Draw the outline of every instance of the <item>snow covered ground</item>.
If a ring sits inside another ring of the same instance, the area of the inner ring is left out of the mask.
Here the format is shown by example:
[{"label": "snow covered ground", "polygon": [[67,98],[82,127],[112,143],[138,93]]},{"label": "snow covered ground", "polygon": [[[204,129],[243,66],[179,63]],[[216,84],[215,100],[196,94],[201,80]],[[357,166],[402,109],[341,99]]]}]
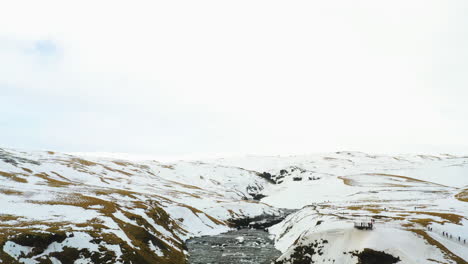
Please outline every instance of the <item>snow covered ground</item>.
[{"label": "snow covered ground", "polygon": [[[250,156],[238,158],[219,158],[200,161],[182,161],[167,163],[144,159],[131,161],[117,158],[83,154],[75,155],[50,152],[27,152],[5,149],[0,151],[0,263],[184,263],[186,259],[184,241],[190,237],[217,234],[231,230],[228,219],[252,217],[264,214],[279,214],[278,208],[301,209],[270,229],[271,234],[275,236],[275,246],[283,253],[277,263],[300,263],[298,256],[308,256],[310,261],[337,263],[357,263],[366,248],[399,258],[402,263],[467,263],[468,244],[463,244],[463,239],[468,240],[468,158],[449,155],[371,155],[359,152],[343,152],[296,156]],[[356,230],[352,223],[376,219],[375,230]]]}]

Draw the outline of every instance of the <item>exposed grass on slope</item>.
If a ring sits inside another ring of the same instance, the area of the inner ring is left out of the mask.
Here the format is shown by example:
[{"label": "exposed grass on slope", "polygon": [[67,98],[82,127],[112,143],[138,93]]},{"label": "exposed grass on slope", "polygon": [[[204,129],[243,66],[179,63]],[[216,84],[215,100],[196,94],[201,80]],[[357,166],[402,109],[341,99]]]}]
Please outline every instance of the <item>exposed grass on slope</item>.
[{"label": "exposed grass on slope", "polygon": [[21,217],[13,215],[7,214],[0,214],[0,222],[1,220],[0,224],[1,226],[1,222],[11,221],[12,220],[16,220],[20,218]]},{"label": "exposed grass on slope", "polygon": [[130,162],[122,161],[111,161],[115,164],[123,167],[131,166],[131,163]]},{"label": "exposed grass on slope", "polygon": [[338,178],[342,180],[345,185],[352,186],[357,186],[357,181],[353,180],[353,179],[341,176],[338,176]]},{"label": "exposed grass on slope", "polygon": [[202,190],[204,190],[199,187],[192,185],[182,183],[173,181],[167,181],[173,185],[178,185],[188,189]]},{"label": "exposed grass on slope", "polygon": [[[380,214],[383,212],[390,213],[396,213],[397,217],[393,216],[389,216],[390,218],[395,219],[402,220],[404,219],[409,221],[412,223],[419,224],[425,227],[432,223],[438,223],[442,224],[447,222],[457,224],[461,224],[464,217],[460,215],[452,213],[433,212],[427,211],[413,211],[391,210],[387,211],[383,210],[381,206],[374,204],[366,204],[362,205],[355,205],[342,208],[353,211],[367,211],[375,214],[368,217],[381,218]],[[424,218],[415,218],[414,215],[434,216],[442,219],[446,221],[439,221],[433,218],[426,217]]]},{"label": "exposed grass on slope", "polygon": [[354,211],[358,210],[362,210],[370,212],[375,214],[379,214],[383,211],[384,211],[382,207],[378,205],[374,204],[367,204],[363,205],[359,205],[351,206],[346,207],[346,209]]},{"label": "exposed grass on slope", "polygon": [[460,201],[464,202],[468,202],[468,189],[465,189],[463,190],[459,193],[455,195],[455,198],[459,200]]},{"label": "exposed grass on slope", "polygon": [[[28,181],[24,178],[25,174],[19,173],[12,173],[1,171],[0,172],[0,176],[7,178],[16,182],[23,183],[28,183]],[[22,176],[24,177],[20,177],[20,175]]]},{"label": "exposed grass on slope", "polygon": [[[7,261],[6,263],[17,263],[1,252],[6,241],[14,241],[18,244],[26,246],[32,243],[48,241],[48,239],[37,239],[42,237],[50,239],[65,232],[72,232],[77,230],[85,232],[94,237],[97,244],[101,241],[114,245],[118,244],[123,252],[123,259],[125,263],[139,263],[143,264],[158,263],[164,264],[185,263],[184,247],[183,242],[161,234],[150,222],[141,215],[129,212],[126,208],[122,208],[113,202],[80,194],[71,194],[70,196],[52,201],[39,202],[34,200],[28,202],[42,204],[78,206],[84,208],[99,205],[95,210],[112,219],[131,241],[131,245],[115,235],[110,233],[104,222],[97,218],[85,223],[71,223],[59,222],[55,223],[34,221],[21,221],[17,216],[4,215],[0,217],[1,222],[13,220],[19,222],[14,224],[14,228],[6,225],[6,229],[0,227],[0,260]],[[187,234],[186,230],[182,229],[156,202],[138,202],[134,208],[140,208],[145,210],[145,215],[158,226],[164,228],[176,238],[178,234]],[[111,251],[102,248],[99,253],[73,248],[65,248],[63,252],[50,253],[49,257],[55,257],[65,263],[72,263],[81,256],[91,258],[94,263],[115,263],[115,254]],[[41,253],[52,241],[48,244],[34,245],[36,251],[29,258]],[[125,222],[113,215],[118,210],[133,222]],[[158,256],[151,248],[150,243],[160,249],[164,256]],[[192,208],[194,212],[202,212]]]},{"label": "exposed grass on slope", "polygon": [[[221,200],[225,203],[232,199],[222,196],[223,192],[215,192],[192,185],[188,182],[179,182],[160,177],[155,178],[154,184],[150,181],[161,166],[163,170],[175,169],[171,164],[167,166],[158,164],[158,168],[121,161],[85,159],[66,155],[59,155],[49,158],[42,155],[37,158],[45,165],[52,164],[54,166],[32,167],[19,163],[18,172],[0,172],[0,181],[6,181],[19,189],[0,188],[0,194],[18,196],[17,200],[35,210],[43,208],[51,210],[37,218],[30,214],[20,214],[26,216],[0,215],[0,263],[18,263],[3,252],[3,245],[15,238],[18,244],[25,245],[41,241],[45,243],[37,246],[34,257],[52,243],[53,237],[79,232],[84,232],[93,238],[92,244],[103,242],[108,245],[118,245],[122,251],[124,263],[151,263],[172,264],[185,263],[184,246],[182,239],[191,234],[193,223],[186,221],[182,218],[174,219],[169,216],[166,207],[181,207],[173,210],[178,214],[180,209],[184,218],[195,219],[195,228],[216,228],[230,224],[212,217],[197,208],[185,205],[185,201],[199,199]],[[72,241],[62,252],[49,253],[44,259],[36,259],[40,263],[52,264],[50,257],[55,257],[63,263],[72,263],[81,256],[88,258],[94,263],[116,263],[115,254],[109,248],[99,248],[99,254],[71,247],[78,245]],[[50,171],[50,167],[64,175]],[[9,197],[13,204],[17,197]],[[12,184],[14,181],[27,184]],[[237,217],[243,214],[240,208]],[[174,199],[178,195],[183,199]],[[100,184],[99,179],[106,184]]]},{"label": "exposed grass on slope", "polygon": [[429,244],[434,246],[438,248],[442,251],[446,258],[447,258],[454,261],[458,264],[464,264],[468,263],[466,261],[455,254],[448,249],[442,244],[437,241],[427,234],[428,233],[423,230],[417,229],[409,229],[409,231],[413,232],[424,238]]},{"label": "exposed grass on slope", "polygon": [[31,172],[33,171],[27,168],[23,168],[21,169],[29,173],[33,173]]},{"label": "exposed grass on slope", "polygon": [[70,163],[74,163],[79,164],[85,166],[97,166],[98,164],[98,163],[90,161],[80,158],[72,158],[71,160],[70,158]]},{"label": "exposed grass on slope", "polygon": [[390,177],[394,177],[406,180],[408,182],[417,182],[422,183],[439,186],[444,187],[449,187],[441,184],[440,184],[427,181],[422,180],[409,177],[400,175],[387,174],[379,173],[371,173],[366,175],[373,175]]},{"label": "exposed grass on slope", "polygon": [[221,221],[216,219],[209,215],[204,213],[201,211],[193,207],[186,205],[185,207],[191,210],[192,212],[193,213],[198,216],[201,214],[205,215],[206,217],[216,224],[221,225],[227,225],[227,224]]},{"label": "exposed grass on slope", "polygon": [[[444,185],[431,182],[417,179],[405,176],[389,174],[377,173],[367,173],[362,175],[381,177],[385,179],[386,178],[390,180],[396,180],[394,178],[401,180],[397,183],[385,182],[379,183],[379,187],[413,187],[412,185],[408,185],[404,183],[420,183],[428,186],[449,187]],[[362,180],[362,181],[354,179],[352,175],[348,176],[339,176],[338,178],[342,180],[345,185],[352,186],[366,186],[366,180]]]},{"label": "exposed grass on slope", "polygon": [[113,172],[117,172],[126,176],[132,176],[133,174],[128,172],[122,171],[124,170],[116,169],[106,166],[103,166],[105,169]]},{"label": "exposed grass on slope", "polygon": [[[413,224],[418,224],[423,226],[426,227],[429,225],[433,223],[436,223],[443,224],[443,222],[437,221],[431,218],[424,218],[420,219],[416,218],[417,219],[410,219],[409,221]],[[409,225],[405,227],[413,226],[415,225]]]},{"label": "exposed grass on slope", "polygon": [[72,184],[72,183],[55,179],[54,179],[48,175],[49,174],[42,172],[44,173],[37,173],[33,175],[35,176],[45,180],[50,187],[64,187]]},{"label": "exposed grass on slope", "polygon": [[14,195],[19,196],[24,194],[24,192],[14,190],[10,189],[8,189],[0,188],[0,193],[8,195]]},{"label": "exposed grass on slope", "polygon": [[[116,222],[129,238],[135,247],[131,249],[137,255],[127,254],[124,255],[124,260],[133,261],[133,263],[159,263],[163,264],[168,263],[183,263],[185,260],[185,255],[182,253],[183,245],[180,241],[170,240],[175,245],[171,245],[158,238],[162,235],[154,229],[143,217],[126,212],[124,214],[132,220],[136,221],[138,225],[128,224],[118,219],[114,219]],[[158,256],[150,249],[149,245],[150,241],[154,245],[161,249],[165,256]],[[160,224],[164,221],[169,219],[152,219],[158,221],[155,223]],[[127,250],[130,250],[129,246],[125,244],[123,248]]]},{"label": "exposed grass on slope", "polygon": [[[114,164],[121,167],[121,169],[111,167],[107,165],[100,163],[83,159],[84,158],[73,157],[68,160],[64,159],[55,159],[54,161],[60,164],[74,169],[80,172],[87,173],[92,175],[96,175],[98,174],[90,170],[90,167],[95,167],[99,166],[103,169],[107,171],[116,172],[129,177],[136,173],[143,171],[146,173],[154,176],[154,174],[147,165],[142,165],[123,161],[115,160],[110,162],[114,163]],[[133,172],[128,172],[123,170],[125,168],[129,168]]]},{"label": "exposed grass on slope", "polygon": [[[420,215],[427,215],[439,217],[447,221],[448,222],[456,224],[461,224],[461,221],[465,218],[462,216],[457,214],[449,213],[428,212],[413,211],[407,211],[407,213],[415,214]],[[436,222],[438,221],[433,221]]]},{"label": "exposed grass on slope", "polygon": [[[68,237],[72,237],[73,233],[66,234],[65,231],[59,230],[50,232],[28,229],[9,235],[7,239],[5,236],[0,237],[0,259],[12,264],[20,263],[1,250],[2,249],[6,241],[11,241],[22,246],[32,247],[31,252],[21,257],[30,258],[36,257],[45,251],[50,250],[49,246],[54,243],[61,243]],[[115,252],[107,250],[102,246],[99,247],[99,252],[91,252],[86,249],[78,249],[65,246],[63,251],[49,253],[48,256],[57,258],[63,263],[74,263],[74,261],[80,258],[80,255],[91,259],[95,264],[110,263],[114,263],[116,259]],[[42,264],[46,264],[53,263],[47,258],[36,258],[36,261]]]},{"label": "exposed grass on slope", "polygon": [[107,196],[113,194],[118,194],[122,196],[131,198],[132,199],[137,199],[136,195],[139,195],[139,193],[127,190],[119,189],[97,189],[99,190],[95,190],[94,193],[99,196]]},{"label": "exposed grass on slope", "polygon": [[92,206],[102,206],[98,210],[104,215],[108,215],[113,213],[116,211],[115,207],[116,207],[115,203],[109,201],[94,197],[88,196],[78,193],[72,193],[62,196],[58,199],[47,201],[27,200],[27,202],[35,204],[61,205],[75,206],[80,207],[86,209],[90,208]]}]

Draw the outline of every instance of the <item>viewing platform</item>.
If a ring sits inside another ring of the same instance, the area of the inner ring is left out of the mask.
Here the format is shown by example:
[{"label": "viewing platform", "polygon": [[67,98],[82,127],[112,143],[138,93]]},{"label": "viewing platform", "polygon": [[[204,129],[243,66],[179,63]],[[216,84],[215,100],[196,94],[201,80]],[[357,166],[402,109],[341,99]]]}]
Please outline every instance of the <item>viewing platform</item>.
[{"label": "viewing platform", "polygon": [[374,226],[374,222],[372,219],[371,221],[355,222],[354,223],[354,228],[361,230],[373,230]]}]

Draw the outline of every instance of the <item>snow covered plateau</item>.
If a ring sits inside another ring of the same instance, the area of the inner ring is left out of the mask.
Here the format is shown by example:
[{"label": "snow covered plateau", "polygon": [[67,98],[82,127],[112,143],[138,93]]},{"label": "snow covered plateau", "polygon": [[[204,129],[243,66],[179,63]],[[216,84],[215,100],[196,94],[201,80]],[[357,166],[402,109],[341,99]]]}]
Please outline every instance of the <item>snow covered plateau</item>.
[{"label": "snow covered plateau", "polygon": [[[0,263],[52,264],[119,263],[137,264],[154,263],[187,263],[189,258],[185,241],[193,237],[214,236],[235,229],[236,221],[268,215],[275,216],[283,214],[286,209],[297,209],[281,221],[267,229],[281,255],[274,263],[313,263],[362,264],[383,263],[468,263],[468,158],[446,154],[434,155],[372,155],[360,152],[342,152],[295,156],[248,156],[240,158],[221,158],[198,161],[159,162],[152,160],[128,160],[116,157],[97,157],[92,155],[0,149]],[[371,222],[372,229],[355,228]]]}]

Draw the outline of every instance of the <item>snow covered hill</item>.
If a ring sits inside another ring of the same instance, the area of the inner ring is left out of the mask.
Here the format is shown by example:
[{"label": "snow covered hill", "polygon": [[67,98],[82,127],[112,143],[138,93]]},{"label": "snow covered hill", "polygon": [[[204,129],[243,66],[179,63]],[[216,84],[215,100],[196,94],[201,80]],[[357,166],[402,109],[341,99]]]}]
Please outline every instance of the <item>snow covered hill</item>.
[{"label": "snow covered hill", "polygon": [[[217,164],[237,166],[253,170],[266,171],[273,179],[286,175],[276,184],[272,184],[262,193],[267,196],[262,201],[277,207],[302,209],[286,218],[282,223],[270,228],[270,232],[275,235],[275,245],[283,254],[276,263],[359,263],[372,263],[365,260],[367,255],[372,259],[374,254],[384,253],[395,257],[403,263],[468,263],[468,157],[457,157],[450,155],[430,156],[426,155],[378,156],[357,152],[340,152],[306,156],[278,157],[253,157],[226,160],[222,159],[211,161]],[[354,223],[369,223],[371,218],[375,220],[374,230],[359,230],[354,228]],[[283,170],[297,168],[298,174],[290,175]],[[374,263],[394,263],[383,260]]]},{"label": "snow covered hill", "polygon": [[216,234],[230,230],[229,219],[257,216],[263,214],[277,214],[278,210],[268,205],[252,200],[254,196],[264,188],[266,181],[253,172],[238,168],[206,164],[199,162],[180,162],[176,164],[163,164],[153,161],[134,163],[128,161],[97,158],[87,158],[51,152],[24,152],[0,149],[0,263],[184,263],[186,258],[184,251],[184,240],[194,236]]},{"label": "snow covered hill", "polygon": [[[468,245],[462,242],[468,239],[468,158],[449,155],[371,155],[359,152],[343,152],[301,156],[249,157],[166,163],[149,160],[138,161],[47,152],[28,152],[6,149],[0,149],[0,263],[186,263],[187,255],[184,241],[193,236],[215,235],[232,229],[232,220],[268,214],[279,215],[281,208],[300,209],[269,229],[275,240],[275,247],[283,253],[276,263],[370,263],[366,259],[379,258],[386,263],[456,263],[468,263]],[[359,230],[354,228],[354,223],[367,222],[375,218],[374,230]]]}]

